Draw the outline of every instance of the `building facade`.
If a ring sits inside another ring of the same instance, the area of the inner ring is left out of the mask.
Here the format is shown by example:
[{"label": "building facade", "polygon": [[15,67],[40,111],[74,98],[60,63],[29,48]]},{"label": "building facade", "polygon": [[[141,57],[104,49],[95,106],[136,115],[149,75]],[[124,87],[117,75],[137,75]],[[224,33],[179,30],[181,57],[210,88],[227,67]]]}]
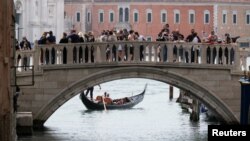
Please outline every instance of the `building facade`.
[{"label": "building facade", "polygon": [[239,1],[235,0],[202,0],[196,1],[190,0],[186,0],[184,5],[183,0],[124,0],[74,0],[65,0],[65,14],[67,18],[71,18],[75,23],[71,28],[80,31],[93,31],[96,36],[100,35],[102,30],[119,29],[125,28],[134,30],[145,36],[149,40],[156,40],[157,35],[165,24],[168,23],[171,31],[178,29],[185,37],[189,34],[191,29],[194,28],[200,37],[208,36],[213,29],[220,38],[224,38],[224,33],[229,33],[233,36],[243,36],[245,37],[250,36],[250,1],[244,0]]},{"label": "building facade", "polygon": [[54,34],[57,38],[57,43],[61,37],[64,30],[64,22],[63,18],[64,14],[64,0],[14,0],[16,13],[16,38],[20,41],[24,35],[25,36],[26,36],[29,41],[32,42],[39,39],[41,36],[43,32],[53,31]]},{"label": "building facade", "polygon": [[64,18],[64,28],[65,32],[69,33],[72,29],[76,29],[79,32],[86,32],[86,29],[91,29],[88,27],[89,23],[86,23],[86,15],[87,17],[86,11],[87,11],[86,7],[88,7],[88,9],[92,9],[89,7],[92,6],[88,3],[90,3],[90,1],[86,1],[78,2],[73,0],[71,1],[65,1]]}]

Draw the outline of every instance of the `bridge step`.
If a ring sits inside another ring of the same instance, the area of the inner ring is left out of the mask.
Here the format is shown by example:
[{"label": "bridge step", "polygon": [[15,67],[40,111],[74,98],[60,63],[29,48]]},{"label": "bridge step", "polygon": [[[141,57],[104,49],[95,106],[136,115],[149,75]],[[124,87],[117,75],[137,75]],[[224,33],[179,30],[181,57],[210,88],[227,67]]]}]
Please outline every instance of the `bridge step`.
[{"label": "bridge step", "polygon": [[16,122],[17,128],[16,126],[17,135],[32,135],[33,131],[33,121],[32,112],[17,112],[16,119],[17,120]]}]

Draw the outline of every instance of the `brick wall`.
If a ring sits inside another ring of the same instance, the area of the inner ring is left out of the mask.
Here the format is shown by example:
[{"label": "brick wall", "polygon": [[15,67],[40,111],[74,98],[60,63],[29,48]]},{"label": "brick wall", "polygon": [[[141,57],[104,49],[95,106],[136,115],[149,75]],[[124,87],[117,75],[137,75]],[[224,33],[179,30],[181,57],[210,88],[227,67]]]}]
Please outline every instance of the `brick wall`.
[{"label": "brick wall", "polygon": [[[165,0],[163,3],[159,0],[151,4],[152,0],[148,0],[148,3],[144,3],[141,1],[135,1],[132,3],[123,3],[104,0],[106,1],[94,1],[97,3],[92,3],[84,1],[78,1],[73,4],[78,6],[82,5],[86,5],[86,9],[88,9],[91,13],[91,23],[84,22],[86,31],[92,30],[96,36],[100,35],[101,31],[105,29],[113,29],[118,24],[119,16],[119,6],[125,6],[129,7],[129,25],[136,31],[145,36],[150,36],[154,41],[161,29],[165,23],[161,23],[161,10],[165,9],[167,12],[167,23],[169,23],[171,31],[178,29],[185,37],[189,34],[191,29],[194,28],[200,37],[209,35],[211,30],[215,30],[220,38],[224,38],[224,33],[229,33],[233,36],[239,35],[245,37],[250,36],[250,25],[246,24],[246,12],[250,7],[250,1],[246,0],[214,0],[210,1],[206,0],[190,0],[184,5],[179,1]],[[177,9],[180,11],[180,24],[174,24],[174,10]],[[152,9],[152,22],[147,24],[146,20],[146,9]],[[189,10],[195,11],[195,23],[190,25],[189,21]],[[209,24],[204,24],[204,10],[208,10],[210,13],[210,20]],[[133,13],[134,9],[137,9],[139,13],[139,22],[134,24],[133,19]],[[222,10],[228,10],[227,20],[227,24],[222,24]],[[115,21],[112,23],[109,22],[109,11],[113,9],[115,16]],[[104,13],[104,22],[99,24],[99,17],[98,12],[101,8]],[[237,11],[237,24],[235,25],[232,24],[232,11]],[[69,9],[65,9],[66,13],[72,13],[72,9],[75,11],[79,11],[77,7],[73,7],[69,12]],[[83,31],[76,23],[75,29],[79,31]],[[217,5],[217,12],[214,11],[214,9]],[[66,2],[67,6],[71,4]],[[73,20],[75,14],[73,14]]]},{"label": "brick wall", "polygon": [[[140,5],[132,4],[129,6],[130,10],[130,16],[129,14],[130,23],[131,27],[136,31],[145,36],[151,36],[154,41],[157,36],[157,35],[161,30],[164,24],[168,23],[170,26],[171,31],[178,29],[185,37],[189,34],[191,29],[193,28],[197,31],[200,36],[203,31],[208,32],[210,32],[213,28],[213,7],[212,5],[208,6],[196,6],[168,5]],[[111,29],[118,23],[119,17],[118,6],[116,5],[96,5],[94,6],[93,7],[93,30],[95,34],[96,35],[100,35],[100,32],[104,29]],[[188,11],[190,10],[194,10],[195,12],[195,23],[193,24],[189,24],[189,16]],[[175,25],[174,21],[174,10],[179,10],[180,12],[180,23]],[[210,12],[210,23],[208,24],[204,24],[204,10],[209,10]],[[98,19],[98,10],[101,9],[104,11],[104,22],[99,24]],[[149,24],[146,20],[146,13],[147,9],[151,9],[152,11],[152,22],[150,23]],[[166,10],[167,12],[167,22],[162,24],[161,20],[161,10]],[[133,19],[133,12],[135,8],[139,13],[139,22],[134,24]],[[109,19],[109,10],[111,10],[112,9],[115,13],[115,22],[110,24]]]}]

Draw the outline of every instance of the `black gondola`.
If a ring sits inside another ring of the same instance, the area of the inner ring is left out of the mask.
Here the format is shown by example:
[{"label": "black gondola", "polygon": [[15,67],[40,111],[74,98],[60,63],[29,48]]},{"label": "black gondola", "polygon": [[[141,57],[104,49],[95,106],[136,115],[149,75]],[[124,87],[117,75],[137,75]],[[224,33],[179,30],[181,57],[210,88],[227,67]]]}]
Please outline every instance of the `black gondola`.
[{"label": "black gondola", "polygon": [[[114,99],[113,101],[118,101],[123,99],[127,99],[125,100],[128,101],[123,104],[113,104],[115,103],[109,104],[105,104],[107,110],[108,109],[125,109],[130,108],[136,105],[142,101],[144,97],[145,92],[147,87],[147,84],[146,84],[144,89],[143,92],[137,95],[129,97],[122,98],[118,99]],[[86,97],[84,93],[81,93],[80,96],[80,98],[83,103],[87,108],[87,109],[94,110],[104,110],[104,104],[102,103],[97,103],[93,101]]]}]

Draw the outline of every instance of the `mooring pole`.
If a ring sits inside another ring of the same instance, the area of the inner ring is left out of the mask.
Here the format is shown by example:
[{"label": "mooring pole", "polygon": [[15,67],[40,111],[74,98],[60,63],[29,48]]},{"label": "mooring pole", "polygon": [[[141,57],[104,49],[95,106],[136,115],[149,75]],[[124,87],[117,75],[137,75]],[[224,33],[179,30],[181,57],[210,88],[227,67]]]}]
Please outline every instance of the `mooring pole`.
[{"label": "mooring pole", "polygon": [[241,83],[241,102],[240,119],[240,124],[242,125],[246,125],[250,122],[249,119],[250,116],[249,116],[250,96],[250,81],[249,77],[247,78],[246,76],[242,78],[238,81]]},{"label": "mooring pole", "polygon": [[173,86],[171,85],[169,85],[169,99],[172,100],[173,98]]}]

